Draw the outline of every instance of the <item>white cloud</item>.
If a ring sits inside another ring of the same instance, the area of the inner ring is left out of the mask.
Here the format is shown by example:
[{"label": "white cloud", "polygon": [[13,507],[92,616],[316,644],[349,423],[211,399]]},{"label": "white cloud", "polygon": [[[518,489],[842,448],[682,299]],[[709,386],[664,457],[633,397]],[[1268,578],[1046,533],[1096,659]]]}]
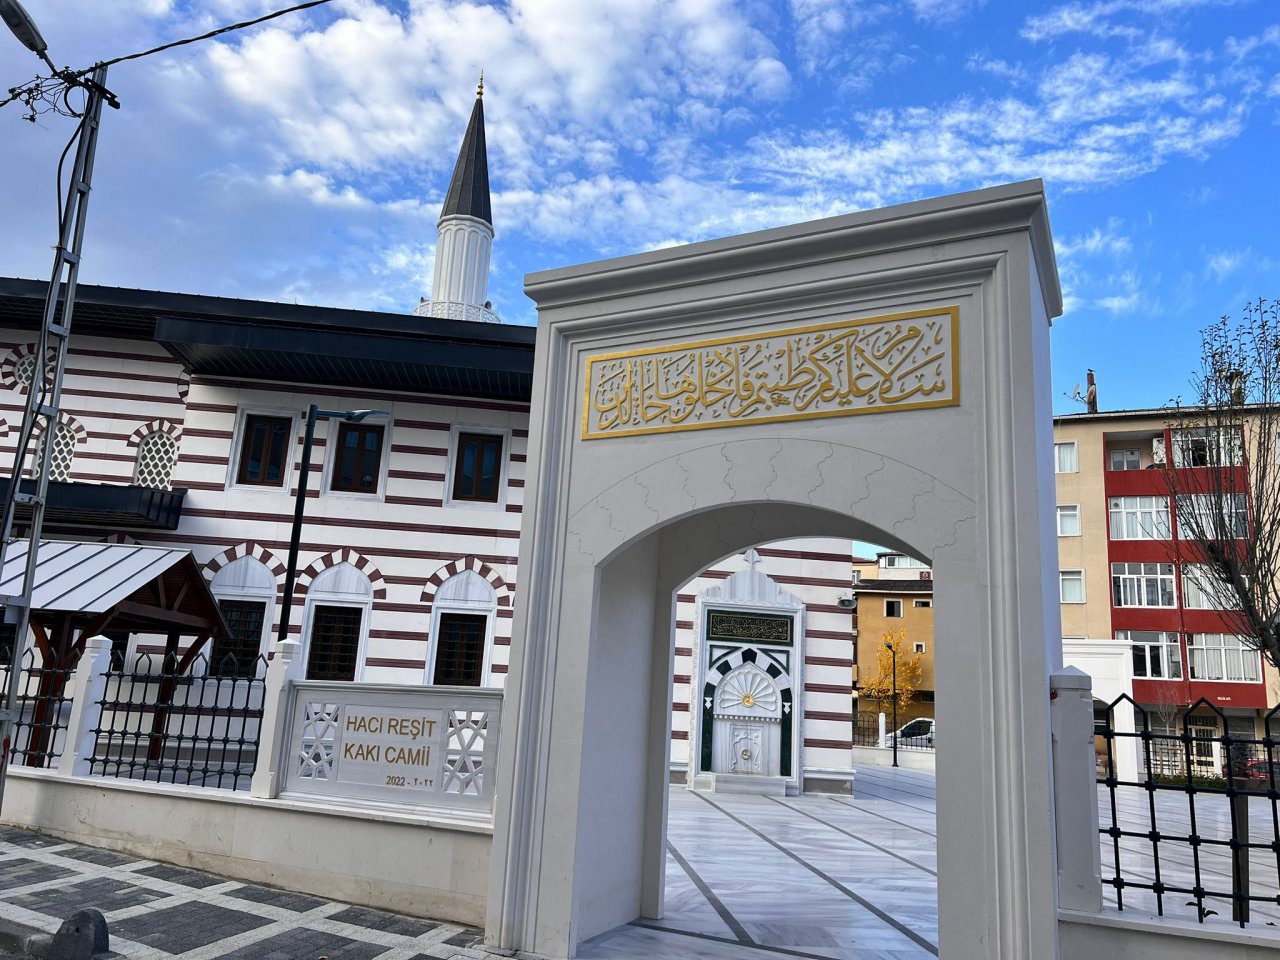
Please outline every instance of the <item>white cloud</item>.
[{"label": "white cloud", "polygon": [[1249,259],[1252,253],[1250,249],[1242,250],[1222,250],[1210,253],[1207,258],[1205,268],[1206,277],[1213,276],[1219,283],[1238,271]]},{"label": "white cloud", "polygon": [[[1206,7],[1234,5],[1242,0],[1094,0],[1094,2],[1072,2],[1060,5],[1043,14],[1029,17],[1021,29],[1022,37],[1034,41],[1052,40],[1071,34],[1089,34],[1100,37],[1119,37],[1137,39],[1145,37],[1147,30],[1134,24],[1131,20],[1145,18],[1164,18]],[[1131,15],[1130,22],[1124,22],[1125,15]]]},{"label": "white cloud", "polygon": [[943,23],[953,21],[984,5],[987,0],[908,0],[910,7],[917,18],[930,22]]}]

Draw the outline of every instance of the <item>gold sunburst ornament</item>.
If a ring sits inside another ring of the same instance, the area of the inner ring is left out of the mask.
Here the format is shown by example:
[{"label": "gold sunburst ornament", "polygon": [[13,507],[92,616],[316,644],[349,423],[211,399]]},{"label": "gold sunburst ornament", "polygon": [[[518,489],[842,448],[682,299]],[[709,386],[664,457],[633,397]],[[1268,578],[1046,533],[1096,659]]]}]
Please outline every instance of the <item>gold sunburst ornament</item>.
[{"label": "gold sunburst ornament", "polygon": [[742,704],[744,707],[751,708],[755,703],[755,696],[751,693],[745,693],[742,698]]}]

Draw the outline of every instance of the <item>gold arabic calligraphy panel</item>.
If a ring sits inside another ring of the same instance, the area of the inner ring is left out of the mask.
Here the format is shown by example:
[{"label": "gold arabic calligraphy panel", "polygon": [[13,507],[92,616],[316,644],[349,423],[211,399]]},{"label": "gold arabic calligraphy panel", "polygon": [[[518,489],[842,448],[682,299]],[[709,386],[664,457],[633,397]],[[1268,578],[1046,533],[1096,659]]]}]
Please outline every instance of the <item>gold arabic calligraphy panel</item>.
[{"label": "gold arabic calligraphy panel", "polygon": [[588,357],[582,437],[590,439],[831,416],[959,405],[958,307],[949,307]]}]

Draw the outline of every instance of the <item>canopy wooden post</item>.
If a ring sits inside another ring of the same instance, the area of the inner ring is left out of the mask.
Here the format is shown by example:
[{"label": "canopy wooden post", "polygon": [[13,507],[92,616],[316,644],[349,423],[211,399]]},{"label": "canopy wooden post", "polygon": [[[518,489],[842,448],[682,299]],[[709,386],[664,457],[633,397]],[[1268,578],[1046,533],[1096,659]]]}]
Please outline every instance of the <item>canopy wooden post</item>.
[{"label": "canopy wooden post", "polygon": [[166,727],[176,690],[180,664],[178,650],[180,636],[179,632],[170,632],[167,637],[165,651],[162,664],[162,676],[156,700],[148,749],[148,762],[158,762],[162,757],[167,736]]},{"label": "canopy wooden post", "polygon": [[73,623],[70,613],[61,613],[56,620],[52,642],[48,647],[48,656],[42,651],[42,660],[29,733],[26,766],[44,768],[48,761],[58,711],[61,705],[67,682],[75,665],[71,642]]}]

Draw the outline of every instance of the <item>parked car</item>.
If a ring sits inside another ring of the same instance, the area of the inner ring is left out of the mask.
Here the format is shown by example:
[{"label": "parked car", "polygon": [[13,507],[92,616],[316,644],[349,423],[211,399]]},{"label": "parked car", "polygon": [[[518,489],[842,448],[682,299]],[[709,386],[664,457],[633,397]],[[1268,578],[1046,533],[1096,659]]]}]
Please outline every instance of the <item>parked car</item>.
[{"label": "parked car", "polygon": [[892,747],[895,741],[902,747],[934,748],[935,744],[935,722],[933,718],[918,718],[907,723],[897,731],[889,733],[886,737],[886,747]]},{"label": "parked car", "polygon": [[1243,761],[1238,775],[1246,779],[1256,781],[1267,784],[1271,784],[1272,771],[1274,767],[1275,782],[1280,786],[1280,762],[1274,763],[1265,758],[1251,758]]}]

